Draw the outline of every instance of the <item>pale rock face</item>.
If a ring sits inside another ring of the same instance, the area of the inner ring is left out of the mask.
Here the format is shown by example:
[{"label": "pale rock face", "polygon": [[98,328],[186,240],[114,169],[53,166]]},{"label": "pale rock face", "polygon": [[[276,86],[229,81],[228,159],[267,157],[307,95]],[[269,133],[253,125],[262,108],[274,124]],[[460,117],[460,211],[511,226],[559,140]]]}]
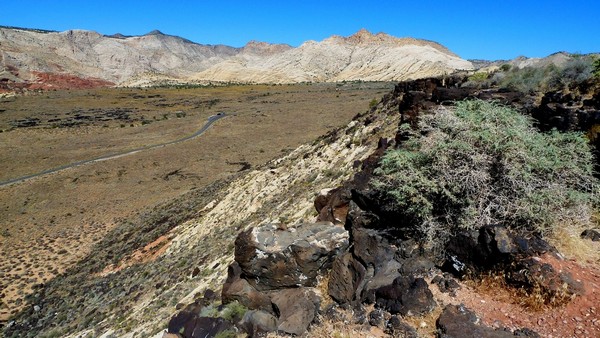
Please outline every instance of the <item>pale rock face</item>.
[{"label": "pale rock face", "polygon": [[31,72],[48,72],[103,79],[121,85],[136,83],[148,83],[166,79],[184,81],[226,81],[256,83],[286,83],[308,81],[314,82],[355,80],[378,81],[402,80],[444,74],[459,69],[473,69],[472,63],[458,57],[442,46],[434,42],[409,38],[398,38],[382,33],[372,34],[364,29],[349,37],[333,36],[320,42],[308,41],[296,48],[286,45],[252,41],[240,49],[222,45],[201,45],[179,37],[167,35],[154,31],[142,36],[125,37],[120,35],[106,36],[91,31],[75,30],[45,33],[16,29],[0,28],[0,74],[10,68],[17,69],[21,80],[32,80]]}]

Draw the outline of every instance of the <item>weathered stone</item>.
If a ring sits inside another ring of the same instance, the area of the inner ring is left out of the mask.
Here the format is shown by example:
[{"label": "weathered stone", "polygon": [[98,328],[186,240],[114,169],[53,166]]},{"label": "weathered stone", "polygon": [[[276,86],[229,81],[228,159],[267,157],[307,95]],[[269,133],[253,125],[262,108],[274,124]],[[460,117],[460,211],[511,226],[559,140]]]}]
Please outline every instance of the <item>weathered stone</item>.
[{"label": "weathered stone", "polygon": [[250,337],[257,337],[264,333],[268,332],[272,332],[277,330],[277,318],[271,314],[267,312],[259,310],[250,310],[245,313],[241,321],[240,326],[248,335]]},{"label": "weathered stone", "polygon": [[265,294],[258,291],[246,280],[241,278],[241,269],[238,264],[235,262],[228,267],[228,277],[223,286],[221,297],[223,303],[227,303],[237,301],[241,304],[250,309],[261,309],[270,312],[274,311],[272,309],[270,298]]},{"label": "weathered stone", "polygon": [[179,334],[182,338],[201,337],[213,337],[220,332],[228,330],[233,328],[233,324],[230,322],[222,318],[200,317],[199,314],[187,311],[182,311],[171,319],[168,325],[168,333],[173,334]]},{"label": "weathered stone", "polygon": [[386,333],[390,334],[394,337],[403,338],[418,338],[419,336],[415,328],[414,328],[407,323],[402,320],[399,316],[393,316],[388,320]]},{"label": "weathered stone", "polygon": [[528,238],[512,233],[504,227],[495,225],[497,226],[485,226],[476,231],[460,231],[450,238],[446,247],[447,260],[444,266],[445,270],[461,275],[468,269],[478,271],[489,270],[500,265],[506,266],[518,259],[554,250],[549,244],[542,239],[536,236]]},{"label": "weathered stone", "polygon": [[581,238],[584,239],[588,239],[592,241],[600,241],[600,232],[596,230],[592,229],[586,229],[588,230],[584,230],[581,234]]},{"label": "weathered stone", "polygon": [[373,266],[376,271],[393,259],[396,253],[396,249],[389,244],[387,240],[380,235],[379,231],[374,229],[358,228],[354,228],[352,232],[353,246],[353,254],[366,266]]},{"label": "weathered stone", "polygon": [[513,335],[517,337],[524,337],[537,338],[541,338],[541,336],[536,332],[528,328],[521,328],[523,329],[518,329],[514,331]]},{"label": "weathered stone", "polygon": [[393,314],[412,315],[422,315],[431,311],[435,308],[436,304],[426,282],[423,278],[418,278],[401,276],[395,279],[393,284],[375,290],[375,295],[376,305]]},{"label": "weathered stone", "polygon": [[[225,331],[233,329],[233,324],[225,319],[219,317],[215,318],[209,317],[199,317],[194,323],[192,330],[188,330],[188,325],[182,336],[184,338],[207,337],[214,337],[219,333]],[[191,328],[193,326],[189,326]]]},{"label": "weathered stone", "polygon": [[502,338],[515,337],[510,331],[499,330],[495,330],[489,327],[485,326],[479,324],[479,320],[475,314],[462,305],[447,305],[438,319],[437,318],[436,324],[440,337],[453,338],[465,338],[469,337],[476,338]]},{"label": "weathered stone", "polygon": [[453,278],[449,275],[443,274],[445,275],[438,275],[433,278],[431,282],[432,284],[436,284],[441,292],[444,293],[451,293],[451,294],[455,291],[460,288],[460,286],[458,282]]},{"label": "weathered stone", "polygon": [[432,94],[432,101],[443,104],[445,103],[452,102],[458,100],[462,100],[472,95],[475,89],[469,88],[449,88],[437,87]]},{"label": "weathered stone", "polygon": [[249,283],[259,291],[301,286],[316,286],[316,278],[320,271],[331,267],[334,258],[348,247],[349,233],[342,228],[334,226],[330,223],[314,223],[310,224],[301,224],[285,231],[275,225],[269,224],[247,230],[239,235],[235,242],[235,259]]},{"label": "weathered stone", "polygon": [[306,331],[315,318],[320,305],[320,299],[313,290],[306,288],[295,288],[291,289],[286,289],[279,291],[274,291],[270,293],[271,299],[275,309],[278,314],[278,318],[277,329],[286,333],[300,335]]},{"label": "weathered stone", "polygon": [[365,285],[361,295],[362,300],[368,303],[375,303],[375,290],[379,289],[379,288],[393,284],[395,279],[401,276],[399,270],[401,269],[402,265],[398,262],[394,260],[390,260],[383,265],[368,281]]},{"label": "weathered stone", "polygon": [[561,299],[566,300],[570,299],[572,295],[580,295],[584,293],[583,283],[572,278],[569,273],[556,271],[550,264],[541,261],[536,257],[531,257],[520,261],[516,264],[513,272],[508,274],[506,278],[508,282],[519,287],[534,288],[541,288],[543,292],[551,295],[559,301]]},{"label": "weathered stone", "polygon": [[406,275],[422,275],[426,274],[435,268],[435,264],[429,259],[425,257],[421,256],[417,256],[412,258],[402,260],[402,265],[400,269],[401,274]]},{"label": "weathered stone", "polygon": [[337,225],[339,224],[343,225],[345,223],[349,208],[349,203],[351,199],[351,194],[349,190],[342,187],[328,190],[323,190],[316,198],[314,202],[315,208],[319,214],[317,221],[331,222]]},{"label": "weathered stone", "polygon": [[328,285],[328,294],[340,304],[354,304],[358,301],[360,301],[360,290],[358,289],[365,277],[366,270],[364,266],[353,257],[351,253],[348,252],[337,257],[333,264]]},{"label": "weathered stone", "polygon": [[385,326],[385,320],[384,313],[385,312],[380,309],[376,309],[372,311],[368,314],[369,324],[372,326],[376,326],[383,329]]}]

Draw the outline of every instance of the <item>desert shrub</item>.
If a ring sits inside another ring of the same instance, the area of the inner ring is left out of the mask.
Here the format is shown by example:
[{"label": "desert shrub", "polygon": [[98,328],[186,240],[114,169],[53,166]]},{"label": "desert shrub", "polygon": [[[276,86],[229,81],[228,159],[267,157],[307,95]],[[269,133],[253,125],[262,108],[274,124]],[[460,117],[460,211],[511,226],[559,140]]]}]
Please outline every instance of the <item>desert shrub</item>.
[{"label": "desert shrub", "polygon": [[582,83],[592,77],[593,69],[593,63],[591,59],[583,56],[575,56],[568,61],[559,69],[551,74],[547,81],[549,88],[558,89]]},{"label": "desert shrub", "polygon": [[535,67],[513,68],[502,73],[503,75],[497,77],[497,84],[503,87],[527,93],[550,90],[560,90],[569,87],[573,87],[584,82],[592,77],[594,73],[594,63],[592,57],[578,55],[574,55],[560,67],[553,64],[548,65],[544,67]]},{"label": "desert shrub", "polygon": [[599,78],[600,78],[600,58],[596,57],[595,57],[593,61],[592,68],[593,66],[593,73],[594,77]]},{"label": "desert shrub", "polygon": [[221,317],[227,320],[228,320],[232,321],[241,319],[248,310],[245,306],[236,301],[229,303],[225,306],[225,308],[221,313]]},{"label": "desert shrub", "polygon": [[553,65],[549,65],[545,67],[525,67],[520,69],[515,67],[511,70],[505,73],[499,84],[499,86],[526,93],[530,93],[545,89],[547,81],[551,74],[557,71],[557,67]]},{"label": "desert shrub", "polygon": [[477,72],[468,77],[468,79],[469,81],[482,82],[488,79],[489,74],[485,72]]},{"label": "desert shrub", "polygon": [[397,149],[388,151],[383,157],[372,181],[372,187],[387,200],[395,204],[394,209],[404,221],[414,225],[423,240],[438,242],[457,229],[475,229],[488,224],[503,224],[509,227],[545,234],[551,233],[557,225],[572,222],[589,222],[594,205],[597,182],[593,174],[593,159],[586,139],[579,133],[540,132],[534,129],[531,119],[510,108],[494,103],[477,100],[457,103],[453,111],[442,109],[421,118],[419,132],[411,131],[407,124],[402,126],[409,138]]},{"label": "desert shrub", "polygon": [[373,108],[374,107],[378,104],[378,100],[374,98],[375,99],[372,99],[369,103],[369,108]]}]

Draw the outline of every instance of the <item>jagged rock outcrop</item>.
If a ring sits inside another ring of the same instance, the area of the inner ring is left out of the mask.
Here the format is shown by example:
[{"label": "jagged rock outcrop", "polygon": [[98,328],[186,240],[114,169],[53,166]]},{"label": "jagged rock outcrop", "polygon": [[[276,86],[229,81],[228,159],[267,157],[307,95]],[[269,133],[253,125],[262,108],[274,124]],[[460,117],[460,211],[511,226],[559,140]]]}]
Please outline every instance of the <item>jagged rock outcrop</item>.
[{"label": "jagged rock outcrop", "polygon": [[334,258],[348,246],[348,232],[342,228],[334,226],[330,223],[316,223],[312,224],[301,224],[288,229],[282,229],[280,225],[270,224],[250,229],[240,234],[236,239],[235,260],[241,269],[241,273],[250,284],[260,291],[301,286],[316,286],[318,273],[330,267]]}]

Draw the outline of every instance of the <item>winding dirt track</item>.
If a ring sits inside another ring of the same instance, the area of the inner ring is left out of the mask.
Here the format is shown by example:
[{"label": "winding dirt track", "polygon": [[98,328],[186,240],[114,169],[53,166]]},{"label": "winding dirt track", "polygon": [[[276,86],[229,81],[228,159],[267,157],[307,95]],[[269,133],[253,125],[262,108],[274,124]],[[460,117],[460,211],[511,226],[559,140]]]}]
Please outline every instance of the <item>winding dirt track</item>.
[{"label": "winding dirt track", "polygon": [[18,182],[22,182],[30,179],[57,172],[83,165],[90,163],[108,160],[130,155],[138,152],[183,142],[197,137],[201,135],[216,121],[227,116],[227,113],[220,112],[220,113],[210,116],[205,124],[196,132],[190,135],[173,141],[152,145],[146,146],[123,152],[114,153],[87,160],[84,160],[61,166],[46,170],[41,172],[20,177],[0,182],[0,187],[7,186]]}]

